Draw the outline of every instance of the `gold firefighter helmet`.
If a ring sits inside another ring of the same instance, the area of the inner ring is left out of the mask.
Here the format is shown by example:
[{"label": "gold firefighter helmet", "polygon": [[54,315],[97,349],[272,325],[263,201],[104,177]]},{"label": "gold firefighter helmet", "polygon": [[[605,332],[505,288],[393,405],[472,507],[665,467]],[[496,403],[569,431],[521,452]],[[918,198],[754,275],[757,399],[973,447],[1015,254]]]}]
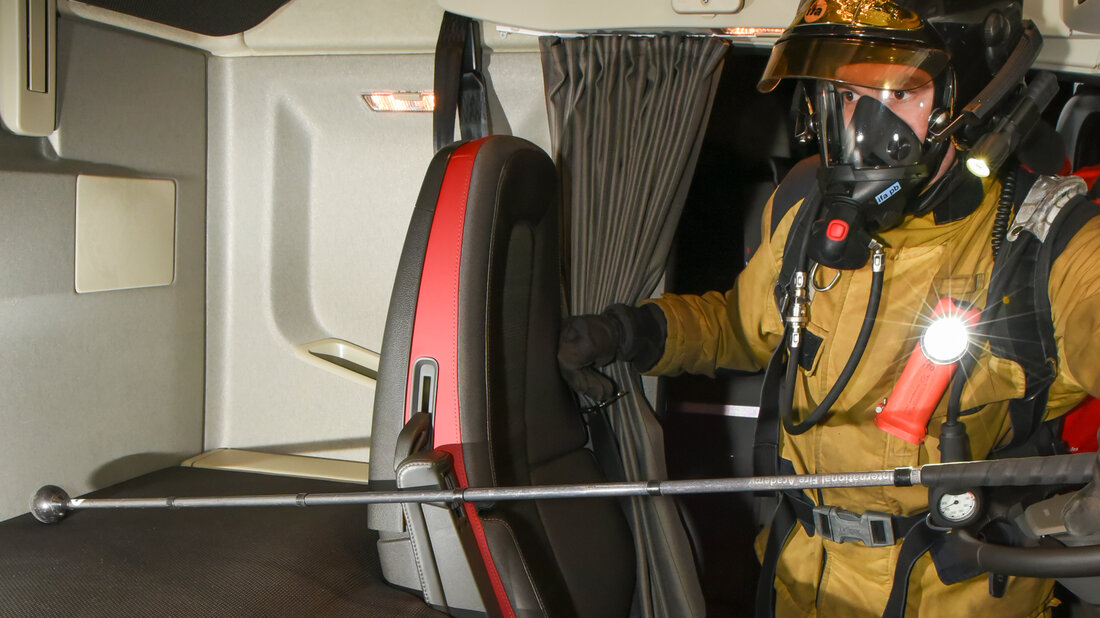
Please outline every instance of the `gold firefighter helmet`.
[{"label": "gold firefighter helmet", "polygon": [[[889,0],[802,0],[794,20],[775,45],[758,87],[761,92],[771,91],[783,78],[803,78],[827,80],[884,90],[910,90],[928,83],[947,67],[950,57],[939,37],[915,12]],[[891,65],[890,70],[872,71],[845,71],[846,67],[863,64]]]}]

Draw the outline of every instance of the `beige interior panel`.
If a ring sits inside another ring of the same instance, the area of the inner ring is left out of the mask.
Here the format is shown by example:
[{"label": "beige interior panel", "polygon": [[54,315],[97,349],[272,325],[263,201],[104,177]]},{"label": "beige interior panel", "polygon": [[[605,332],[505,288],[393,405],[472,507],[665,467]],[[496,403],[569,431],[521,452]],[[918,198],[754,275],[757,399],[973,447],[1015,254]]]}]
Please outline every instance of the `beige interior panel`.
[{"label": "beige interior panel", "polygon": [[[431,113],[373,113],[361,95],[375,90],[412,91],[431,88],[434,64],[430,54],[373,54],[369,55],[212,58],[210,62],[210,145],[206,448],[239,448],[362,461],[367,460],[374,392],[374,355],[380,350],[389,298],[408,222],[433,150]],[[538,53],[487,53],[488,79],[495,93],[492,116],[495,130],[521,136],[550,148]]]},{"label": "beige interior panel", "polygon": [[347,379],[359,382],[373,389],[376,383],[380,357],[378,353],[336,338],[328,338],[300,345],[297,350],[300,358],[308,362]]},{"label": "beige interior panel", "polygon": [[410,53],[434,50],[442,11],[434,0],[403,0],[399,2],[367,2],[360,0],[293,0],[262,23],[244,33],[244,45],[255,55],[338,53]]},{"label": "beige interior panel", "polygon": [[174,277],[175,223],[175,182],[169,179],[124,178],[86,175],[78,175],[76,184],[75,289],[81,293],[170,285]]},{"label": "beige interior panel", "polygon": [[180,466],[209,469],[226,470],[361,483],[368,483],[368,464],[364,462],[356,462],[324,458],[271,453],[233,449],[218,449],[203,453],[182,462]]},{"label": "beige interior panel", "polygon": [[[27,511],[29,497],[42,485],[54,483],[77,495],[171,465],[203,449],[205,288],[206,66],[202,52],[103,26],[59,18],[57,84],[61,100],[57,128],[51,138],[17,136],[0,128],[0,263],[5,264],[0,283],[0,377],[0,521]],[[175,186],[175,273],[172,285],[80,295],[74,289],[77,183],[80,176],[169,179]]]}]

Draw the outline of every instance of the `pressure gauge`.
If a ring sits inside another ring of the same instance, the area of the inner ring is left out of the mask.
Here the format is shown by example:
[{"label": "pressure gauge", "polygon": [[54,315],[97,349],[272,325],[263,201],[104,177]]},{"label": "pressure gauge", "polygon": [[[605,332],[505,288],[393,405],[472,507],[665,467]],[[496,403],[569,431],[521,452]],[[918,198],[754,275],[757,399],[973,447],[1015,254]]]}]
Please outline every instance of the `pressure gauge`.
[{"label": "pressure gauge", "polygon": [[967,526],[977,520],[981,513],[982,507],[980,494],[973,490],[946,490],[934,497],[932,504],[940,524],[953,528]]}]

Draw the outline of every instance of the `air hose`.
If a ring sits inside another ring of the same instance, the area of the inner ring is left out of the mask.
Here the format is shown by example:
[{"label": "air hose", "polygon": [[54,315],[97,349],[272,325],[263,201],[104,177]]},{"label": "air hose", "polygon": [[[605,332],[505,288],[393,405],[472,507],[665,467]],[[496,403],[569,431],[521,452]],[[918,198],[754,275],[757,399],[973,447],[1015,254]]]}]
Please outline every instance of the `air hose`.
[{"label": "air hose", "polygon": [[966,414],[961,409],[961,395],[971,371],[977,363],[977,357],[973,354],[967,354],[959,362],[954,373],[954,378],[949,395],[945,421],[941,425],[939,443],[939,448],[941,452],[941,462],[954,462],[967,461],[971,459],[970,444],[965,424],[959,419]]},{"label": "air hose", "polygon": [[789,434],[798,435],[804,433],[817,424],[827,415],[853,375],[866,349],[876,319],[883,286],[885,261],[883,247],[876,242],[872,247],[872,279],[869,297],[863,323],[854,347],[836,382],[825,397],[811,413],[802,422],[795,424],[793,420],[793,396],[799,356],[796,351],[788,356],[786,373],[780,398],[780,414],[784,427]]},{"label": "air hose", "polygon": [[1013,547],[980,541],[964,529],[955,532],[959,541],[953,549],[964,553],[965,560],[976,565],[984,571],[1000,574],[1042,578],[1088,577],[1100,574],[1100,546],[1064,547]]},{"label": "air hose", "polygon": [[1017,171],[1013,169],[1004,174],[1002,180],[1002,185],[994,221],[991,239],[992,250],[994,259],[997,257],[1005,239],[1009,223],[1012,216],[1015,189],[1017,181]]}]

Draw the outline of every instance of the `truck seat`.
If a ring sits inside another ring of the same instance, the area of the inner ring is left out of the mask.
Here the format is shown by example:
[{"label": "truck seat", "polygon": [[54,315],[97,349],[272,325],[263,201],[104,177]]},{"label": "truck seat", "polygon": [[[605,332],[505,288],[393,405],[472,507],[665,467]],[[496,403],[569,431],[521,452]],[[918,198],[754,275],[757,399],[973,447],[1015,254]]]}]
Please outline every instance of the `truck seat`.
[{"label": "truck seat", "polygon": [[[535,145],[511,136],[492,136],[441,148],[430,165],[410,223],[389,308],[374,409],[370,482],[373,489],[420,487],[475,487],[600,482],[603,478],[593,453],[586,449],[587,433],[578,406],[557,371],[556,352],[562,306],[557,176],[551,159]],[[626,616],[631,609],[635,572],[633,542],[622,510],[615,500],[570,500],[451,505],[371,505],[369,525],[380,533],[379,549],[386,580],[421,594],[430,605],[454,615],[543,615]]]},{"label": "truck seat", "polygon": [[1100,144],[1096,138],[1100,131],[1100,91],[1080,85],[1077,92],[1067,101],[1060,114],[1057,124],[1057,130],[1064,139],[1071,169],[1075,170],[1100,164]]}]

